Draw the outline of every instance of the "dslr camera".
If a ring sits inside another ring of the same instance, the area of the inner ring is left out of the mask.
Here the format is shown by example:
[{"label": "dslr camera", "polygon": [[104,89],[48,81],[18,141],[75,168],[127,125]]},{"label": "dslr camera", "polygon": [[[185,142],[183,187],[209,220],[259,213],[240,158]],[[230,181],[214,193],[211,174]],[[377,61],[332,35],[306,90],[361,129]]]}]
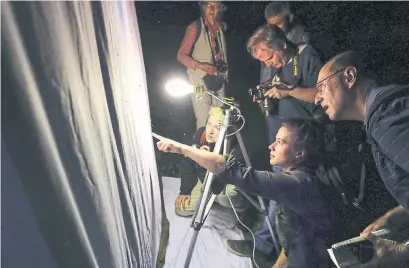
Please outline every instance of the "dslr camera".
[{"label": "dslr camera", "polygon": [[222,60],[217,60],[215,66],[218,73],[226,73],[228,70],[228,66],[226,62]]},{"label": "dslr camera", "polygon": [[259,101],[263,101],[266,97],[264,95],[271,87],[264,85],[260,85],[260,86],[249,88],[248,91],[250,96],[255,97],[256,100]]},{"label": "dslr camera", "polygon": [[268,85],[264,84],[262,84],[255,87],[249,88],[248,91],[250,96],[254,96],[256,100],[261,101],[262,101],[266,98],[264,95],[268,90],[275,87],[276,88],[279,90],[288,90],[288,88],[284,86],[280,85],[277,85],[273,86],[269,84]]},{"label": "dslr camera", "polygon": [[269,83],[267,84],[262,84],[248,89],[249,95],[253,97],[258,101],[263,101],[263,104],[266,116],[271,115],[275,115],[277,114],[278,104],[278,100],[276,99],[271,99],[264,96],[265,93],[270,89],[274,87],[275,87],[279,90],[288,90],[288,88],[284,86],[277,85],[273,86]]}]

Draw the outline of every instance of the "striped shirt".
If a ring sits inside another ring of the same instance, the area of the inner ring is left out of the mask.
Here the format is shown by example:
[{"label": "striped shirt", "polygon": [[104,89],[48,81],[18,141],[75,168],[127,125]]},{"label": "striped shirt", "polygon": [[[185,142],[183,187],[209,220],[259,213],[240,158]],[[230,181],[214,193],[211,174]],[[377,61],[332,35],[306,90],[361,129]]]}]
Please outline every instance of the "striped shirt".
[{"label": "striped shirt", "polygon": [[[403,206],[409,212],[409,86],[401,87],[394,85],[383,87],[376,87],[371,90],[366,108],[367,112],[365,122],[368,140],[371,145],[372,153],[379,173],[386,187],[399,204]],[[398,89],[401,88],[401,94],[395,95],[391,98],[385,97],[387,93]]]}]

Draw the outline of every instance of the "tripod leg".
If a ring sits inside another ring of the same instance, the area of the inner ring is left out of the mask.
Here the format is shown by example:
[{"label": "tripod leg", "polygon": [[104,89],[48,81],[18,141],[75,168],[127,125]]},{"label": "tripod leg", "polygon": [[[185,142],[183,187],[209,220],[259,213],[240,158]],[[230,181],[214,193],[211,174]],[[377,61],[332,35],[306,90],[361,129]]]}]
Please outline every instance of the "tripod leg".
[{"label": "tripod leg", "polygon": [[197,203],[195,209],[194,214],[193,214],[190,226],[193,227],[196,218],[198,213],[199,207],[202,201],[204,190],[204,188],[206,184],[209,174],[209,172],[207,171],[201,188],[201,192]]},{"label": "tripod leg", "polygon": [[264,211],[258,203],[257,205],[257,203],[250,195],[245,192],[239,189],[239,192],[254,206],[259,212],[263,213]]},{"label": "tripod leg", "polygon": [[215,200],[216,196],[215,194],[212,194],[206,206],[204,214],[205,216],[204,220],[206,220],[207,216],[208,215],[213,204]]},{"label": "tripod leg", "polygon": [[189,268],[192,256],[195,246],[199,232],[200,228],[199,229],[195,229],[190,243],[187,255],[185,262],[184,268]]},{"label": "tripod leg", "polygon": [[[187,256],[184,267],[187,268],[189,267],[192,256],[195,246],[199,232],[206,218],[215,199],[215,195],[211,193],[211,184],[215,175],[211,172],[207,172],[204,182],[204,188],[201,195],[199,204],[197,204],[191,226],[195,229],[189,247]],[[217,141],[215,147],[214,152],[220,153],[222,143],[225,138],[226,131],[226,127],[222,127]]]}]

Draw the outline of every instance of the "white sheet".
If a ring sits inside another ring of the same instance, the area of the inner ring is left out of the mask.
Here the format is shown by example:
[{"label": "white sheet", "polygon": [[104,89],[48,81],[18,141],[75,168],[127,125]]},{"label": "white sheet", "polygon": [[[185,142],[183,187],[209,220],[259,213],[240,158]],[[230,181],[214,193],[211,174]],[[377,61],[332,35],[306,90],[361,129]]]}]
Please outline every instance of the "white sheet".
[{"label": "white sheet", "polygon": [[[237,221],[232,211],[222,208],[218,206],[214,206],[199,233],[195,249],[193,253],[190,268],[228,267],[241,268],[252,267],[250,259],[237,256],[229,252],[226,247],[226,239],[243,239],[242,232],[234,225]],[[163,177],[163,190],[166,213],[168,219],[170,223],[170,237],[166,255],[165,268],[180,268],[184,266],[193,231],[190,227],[191,218],[184,218],[175,214],[174,209],[174,202],[179,192],[180,184],[180,179],[175,178]]]},{"label": "white sheet", "polygon": [[[160,189],[151,131],[151,121],[143,57],[134,2],[126,1],[30,1],[22,2],[4,0],[1,4],[2,108],[2,136],[18,175],[8,178],[7,182],[20,181],[33,214],[26,213],[26,219],[34,215],[43,238],[35,243],[45,242],[59,268],[155,268],[161,230],[161,202]],[[24,247],[18,245],[9,251],[9,259],[24,258]],[[14,242],[35,238],[35,234],[25,237],[22,231]],[[45,260],[28,266],[13,265],[12,267],[44,267]],[[38,256],[47,257],[48,252]]]}]

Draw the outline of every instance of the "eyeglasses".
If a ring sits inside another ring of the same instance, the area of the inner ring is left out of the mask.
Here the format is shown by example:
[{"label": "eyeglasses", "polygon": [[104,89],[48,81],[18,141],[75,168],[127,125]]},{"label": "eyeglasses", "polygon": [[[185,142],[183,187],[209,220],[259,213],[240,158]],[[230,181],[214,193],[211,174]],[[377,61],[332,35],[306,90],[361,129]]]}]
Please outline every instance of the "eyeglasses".
[{"label": "eyeglasses", "polygon": [[[258,44],[254,46],[251,53],[253,57],[263,62],[266,62],[270,60],[274,57],[275,51],[271,49],[265,48],[267,47],[262,47],[261,44]],[[266,59],[263,59],[262,55],[266,55],[266,54],[268,55]]]},{"label": "eyeglasses", "polygon": [[[318,93],[322,94],[325,90],[327,86],[329,80],[336,75],[341,72],[345,71],[347,69],[345,68],[344,68],[337,71],[323,79],[315,85],[318,91]],[[327,81],[325,84],[322,82]]]},{"label": "eyeglasses", "polygon": [[221,4],[214,5],[212,4],[205,4],[204,6],[209,9],[219,10],[222,11],[226,10],[226,6]]}]

